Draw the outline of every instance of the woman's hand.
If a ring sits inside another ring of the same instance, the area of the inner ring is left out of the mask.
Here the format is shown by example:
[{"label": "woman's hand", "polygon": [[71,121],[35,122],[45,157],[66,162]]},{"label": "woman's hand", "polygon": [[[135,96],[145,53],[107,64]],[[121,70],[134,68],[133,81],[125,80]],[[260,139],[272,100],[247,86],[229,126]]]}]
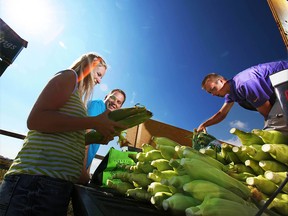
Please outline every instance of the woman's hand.
[{"label": "woman's hand", "polygon": [[116,134],[115,128],[119,128],[121,130],[125,130],[127,127],[119,123],[109,119],[108,115],[111,111],[110,110],[106,110],[105,112],[95,117],[93,117],[95,120],[95,126],[92,128],[96,130],[104,136],[104,139],[102,140],[108,141],[108,142],[112,140]]}]

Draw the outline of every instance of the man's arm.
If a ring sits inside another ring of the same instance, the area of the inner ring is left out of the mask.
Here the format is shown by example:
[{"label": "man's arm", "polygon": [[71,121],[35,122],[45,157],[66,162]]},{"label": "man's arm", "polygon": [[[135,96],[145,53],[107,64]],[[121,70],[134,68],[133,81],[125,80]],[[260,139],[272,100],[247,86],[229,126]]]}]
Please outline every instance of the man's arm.
[{"label": "man's arm", "polygon": [[267,118],[270,111],[272,107],[271,103],[267,100],[263,105],[257,108],[258,112],[262,114],[264,117],[265,118]]},{"label": "man's arm", "polygon": [[223,105],[218,112],[211,117],[207,120],[198,126],[197,131],[198,132],[202,131],[206,129],[206,127],[217,124],[218,123],[225,119],[225,118],[229,112],[232,107],[234,103],[235,102],[230,102],[232,103],[224,103]]}]

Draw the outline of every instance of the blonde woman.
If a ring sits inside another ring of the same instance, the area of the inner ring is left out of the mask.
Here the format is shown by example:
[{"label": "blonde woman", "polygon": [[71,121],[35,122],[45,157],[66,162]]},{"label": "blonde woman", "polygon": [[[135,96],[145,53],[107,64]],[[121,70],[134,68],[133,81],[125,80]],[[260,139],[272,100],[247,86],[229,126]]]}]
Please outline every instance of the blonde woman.
[{"label": "blonde woman", "polygon": [[103,58],[95,53],[89,53],[83,55],[73,63],[70,68],[59,72],[50,80],[39,96],[31,111],[27,121],[27,125],[29,130],[23,146],[6,174],[3,182],[0,188],[0,215],[14,216],[17,215],[67,215],[67,210],[73,185],[80,178],[85,151],[85,145],[90,144],[85,142],[84,136],[86,129],[95,129],[104,135],[103,143],[107,143],[114,138],[112,135],[115,131],[115,127],[124,127],[113,121],[109,120],[108,116],[109,110],[95,117],[87,117],[86,104],[92,92],[94,86],[100,83],[107,70],[107,66]]}]

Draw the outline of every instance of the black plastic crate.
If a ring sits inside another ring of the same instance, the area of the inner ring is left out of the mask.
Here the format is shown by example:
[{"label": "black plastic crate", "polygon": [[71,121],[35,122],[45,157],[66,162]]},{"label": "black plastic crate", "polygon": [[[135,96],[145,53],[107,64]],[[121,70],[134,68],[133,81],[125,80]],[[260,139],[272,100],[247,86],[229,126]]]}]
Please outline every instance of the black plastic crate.
[{"label": "black plastic crate", "polygon": [[84,186],[75,184],[72,200],[74,215],[77,216],[125,216],[129,215],[138,216],[145,216],[149,215],[158,216],[168,216],[172,214],[163,210],[156,209],[151,203],[135,200],[136,199],[126,197],[109,188],[105,188],[99,187],[94,188],[90,186]]}]

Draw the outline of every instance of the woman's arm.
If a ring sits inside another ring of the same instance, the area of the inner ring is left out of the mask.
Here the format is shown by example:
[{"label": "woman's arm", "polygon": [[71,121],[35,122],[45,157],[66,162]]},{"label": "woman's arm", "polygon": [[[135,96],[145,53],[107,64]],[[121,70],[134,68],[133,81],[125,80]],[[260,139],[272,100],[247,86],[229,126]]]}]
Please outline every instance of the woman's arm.
[{"label": "woman's arm", "polygon": [[59,109],[67,102],[71,95],[75,87],[75,73],[67,71],[63,73],[59,74],[52,78],[43,90],[37,100],[28,118],[27,123],[27,127],[32,130],[36,130],[49,133],[55,132],[78,131],[76,130],[94,129],[98,130],[104,137],[109,136],[115,131],[114,127],[125,128],[116,122],[110,120],[108,117],[109,110],[98,116],[94,117],[75,117],[59,113]]}]

